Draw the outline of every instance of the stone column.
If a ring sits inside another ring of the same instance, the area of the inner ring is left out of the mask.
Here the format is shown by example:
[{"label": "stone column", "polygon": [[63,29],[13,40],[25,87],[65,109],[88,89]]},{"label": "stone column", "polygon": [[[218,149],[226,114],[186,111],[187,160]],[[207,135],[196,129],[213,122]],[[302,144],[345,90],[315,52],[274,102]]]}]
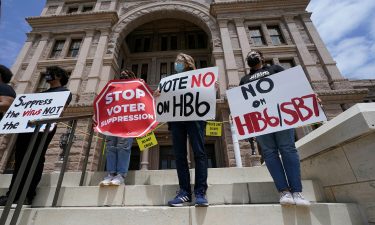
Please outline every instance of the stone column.
[{"label": "stone column", "polygon": [[26,92],[28,87],[30,88],[30,86],[32,82],[32,77],[34,74],[36,70],[38,62],[39,61],[41,56],[47,45],[48,41],[50,38],[50,34],[51,33],[47,32],[41,34],[42,36],[36,49],[23,75],[18,81],[16,91],[18,93],[24,93]]},{"label": "stone column", "polygon": [[72,72],[70,79],[69,88],[73,95],[77,95],[80,91],[80,87],[84,70],[86,66],[86,62],[91,45],[94,33],[94,30],[88,30],[84,39],[80,50],[74,70]]},{"label": "stone column", "polygon": [[[287,26],[287,28],[295,45],[296,45],[297,51],[298,54],[302,62],[301,62],[304,66],[307,73],[307,75],[312,83],[315,89],[325,90],[330,89],[328,83],[324,82],[323,84],[323,80],[316,66],[316,64],[306,46],[294,20],[294,16],[284,16],[284,20]],[[316,86],[314,84],[315,82],[320,84]]]},{"label": "stone column", "polygon": [[234,87],[238,86],[240,81],[239,79],[237,67],[235,60],[234,54],[231,42],[231,40],[228,28],[228,21],[226,20],[220,20],[219,22],[222,45],[224,53],[225,64],[226,68],[226,73],[228,80],[228,87]]},{"label": "stone column", "polygon": [[32,46],[32,43],[35,39],[35,34],[33,33],[27,33],[27,39],[23,47],[18,55],[16,60],[11,69],[11,70],[14,75],[13,79],[14,78],[15,78],[20,69],[21,69],[22,63],[27,55],[29,51]]},{"label": "stone column", "polygon": [[319,34],[310,18],[311,13],[307,13],[300,16],[303,22],[307,32],[316,47],[319,56],[322,64],[330,79],[334,84],[334,86],[341,86],[334,89],[344,89],[351,88],[351,86],[349,82],[343,77],[336,64],[336,63],[329,52],[326,46],[322,40]]},{"label": "stone column", "polygon": [[103,59],[107,45],[109,32],[107,31],[109,30],[101,30],[101,35],[98,43],[91,69],[89,74],[85,92],[88,93],[93,93],[97,91],[97,88],[99,83],[103,65]]},{"label": "stone column", "polygon": [[142,151],[141,154],[141,170],[148,170],[149,164],[149,149],[146,149]]},{"label": "stone column", "polygon": [[266,43],[266,45],[273,45],[272,40],[271,38],[266,24],[262,23],[261,26],[262,32],[264,36]]},{"label": "stone column", "polygon": [[219,75],[218,79],[219,83],[219,91],[220,99],[224,99],[226,94],[226,92],[228,85],[227,78],[225,75],[225,61],[222,54],[214,53],[213,54],[213,55],[215,59],[215,64],[219,69]]},{"label": "stone column", "polygon": [[247,34],[246,29],[244,26],[244,19],[235,19],[235,22],[238,35],[241,49],[242,51],[243,59],[245,67],[245,74],[249,73],[250,69],[250,68],[247,64],[246,58],[251,49],[248,38]]}]

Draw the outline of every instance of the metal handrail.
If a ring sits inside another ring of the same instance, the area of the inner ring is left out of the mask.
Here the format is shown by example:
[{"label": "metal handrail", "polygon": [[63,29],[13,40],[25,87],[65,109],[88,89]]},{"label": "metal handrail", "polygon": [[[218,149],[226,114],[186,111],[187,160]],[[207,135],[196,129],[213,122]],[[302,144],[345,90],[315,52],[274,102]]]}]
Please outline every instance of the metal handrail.
[{"label": "metal handrail", "polygon": [[[77,125],[77,120],[84,119],[91,119],[93,115],[91,114],[84,114],[86,115],[74,116],[70,116],[58,118],[29,121],[28,126],[35,126],[35,128],[25,155],[24,156],[19,170],[12,188],[10,191],[7,202],[3,210],[0,220],[0,225],[4,225],[8,219],[12,204],[20,187],[20,184],[24,175],[27,165],[29,161],[40,130],[43,124],[47,124],[45,130],[48,131],[53,123],[68,121],[73,121],[72,129],[69,138],[68,143],[64,151],[64,152],[67,157],[64,158],[55,192],[52,206],[55,207],[57,203],[66,168],[71,147],[73,142],[75,130]],[[30,185],[43,150],[43,147],[46,141],[49,132],[44,132],[42,136],[40,144],[34,157],[34,159],[30,169],[19,199],[11,220],[10,225],[16,225],[17,222]],[[87,164],[89,153],[90,153],[91,143],[93,137],[92,120],[90,120],[89,133],[89,143],[85,152],[85,158],[84,163]],[[81,177],[79,185],[82,187],[86,171],[87,165],[83,165]]]}]

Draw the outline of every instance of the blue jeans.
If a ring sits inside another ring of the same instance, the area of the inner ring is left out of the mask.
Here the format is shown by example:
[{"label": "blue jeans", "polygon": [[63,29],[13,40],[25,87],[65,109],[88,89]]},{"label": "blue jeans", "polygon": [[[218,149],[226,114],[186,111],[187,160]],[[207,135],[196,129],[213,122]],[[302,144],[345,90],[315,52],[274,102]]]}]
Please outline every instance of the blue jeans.
[{"label": "blue jeans", "polygon": [[[295,146],[294,135],[294,129],[286,130],[264,135],[257,137],[257,140],[260,145],[262,149],[262,154],[266,163],[268,169],[272,177],[279,192],[288,189],[292,192],[302,192],[302,188],[299,156],[297,150]],[[280,152],[281,158],[280,160],[279,154]]]},{"label": "blue jeans", "polygon": [[106,141],[107,141],[106,146],[106,168],[109,173],[114,174],[120,174],[124,176],[126,176],[126,175],[128,171],[130,160],[131,150],[133,139],[134,138],[124,138],[112,136],[107,136]]},{"label": "blue jeans", "polygon": [[173,147],[176,160],[176,165],[179,182],[180,189],[184,190],[190,194],[191,193],[190,178],[189,168],[187,158],[187,135],[189,135],[189,139],[194,153],[195,167],[195,178],[194,193],[205,193],[207,189],[207,171],[208,166],[207,155],[205,151],[204,142],[204,135],[205,121],[187,121],[185,122],[170,122],[170,126],[172,133]]}]

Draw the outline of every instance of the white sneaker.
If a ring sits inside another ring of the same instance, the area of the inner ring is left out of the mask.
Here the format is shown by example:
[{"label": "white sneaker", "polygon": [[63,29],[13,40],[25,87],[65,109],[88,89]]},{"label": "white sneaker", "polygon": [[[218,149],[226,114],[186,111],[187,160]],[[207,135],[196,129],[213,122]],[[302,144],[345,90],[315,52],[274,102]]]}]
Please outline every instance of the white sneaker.
[{"label": "white sneaker", "polygon": [[109,186],[111,182],[114,177],[113,175],[109,174],[98,184],[101,186]]},{"label": "white sneaker", "polygon": [[117,186],[122,185],[120,184],[124,184],[124,177],[121,175],[119,174],[117,175],[111,180],[110,185]]},{"label": "white sneaker", "polygon": [[309,206],[312,204],[309,201],[304,198],[301,192],[296,192],[294,193],[293,194],[293,198],[295,202],[296,205],[303,206]]},{"label": "white sneaker", "polygon": [[280,204],[283,205],[292,205],[296,204],[291,193],[288,191],[282,191],[284,192],[280,192]]}]

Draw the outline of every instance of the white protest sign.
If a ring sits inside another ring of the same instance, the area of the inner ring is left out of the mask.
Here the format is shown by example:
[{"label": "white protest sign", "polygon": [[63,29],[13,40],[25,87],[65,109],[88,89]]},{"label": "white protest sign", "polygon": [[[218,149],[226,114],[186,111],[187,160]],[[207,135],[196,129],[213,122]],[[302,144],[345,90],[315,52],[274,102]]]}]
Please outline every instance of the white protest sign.
[{"label": "white protest sign", "polygon": [[161,95],[156,100],[157,122],[183,121],[207,120],[215,118],[216,108],[216,98],[215,83],[218,78],[218,67],[211,67],[202,69],[194,70],[181,73],[164,78],[160,81],[159,88]]},{"label": "white protest sign", "polygon": [[228,102],[238,138],[239,140],[274,132],[297,127],[327,120],[325,115],[317,100],[316,96],[309,83],[301,66],[298,66],[279,73],[259,79],[247,84],[228,90],[227,93]]},{"label": "white protest sign", "polygon": [[[62,92],[51,92],[45,93],[25,94],[21,94],[16,97],[8,111],[4,114],[3,118],[0,122],[0,133],[27,133],[34,132],[34,127],[30,127],[27,125],[30,120],[57,118],[60,116],[64,108],[66,102],[70,94],[69,90]],[[43,125],[41,130],[44,129]]]}]

